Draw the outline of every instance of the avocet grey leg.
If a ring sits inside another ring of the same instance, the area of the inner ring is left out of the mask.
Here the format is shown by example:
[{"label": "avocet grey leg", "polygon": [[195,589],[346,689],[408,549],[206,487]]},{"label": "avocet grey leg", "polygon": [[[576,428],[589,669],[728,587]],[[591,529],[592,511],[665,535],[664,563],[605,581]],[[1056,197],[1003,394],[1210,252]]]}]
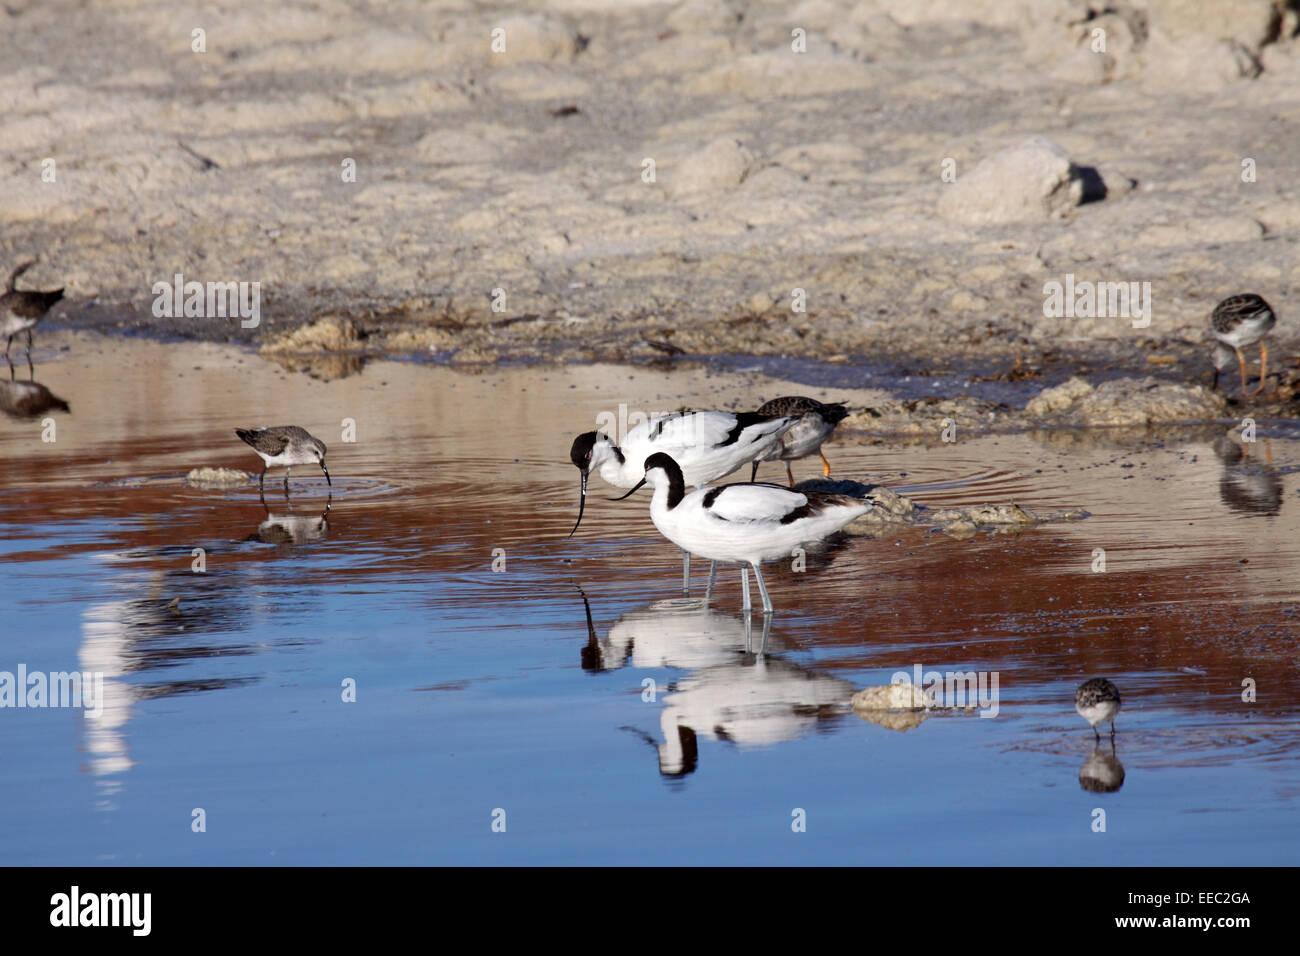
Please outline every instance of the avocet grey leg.
[{"label": "avocet grey leg", "polygon": [[765,615],[769,615],[773,613],[773,607],[759,568],[757,564],[753,564],[753,569],[754,573],[760,592],[762,601],[763,611]]}]

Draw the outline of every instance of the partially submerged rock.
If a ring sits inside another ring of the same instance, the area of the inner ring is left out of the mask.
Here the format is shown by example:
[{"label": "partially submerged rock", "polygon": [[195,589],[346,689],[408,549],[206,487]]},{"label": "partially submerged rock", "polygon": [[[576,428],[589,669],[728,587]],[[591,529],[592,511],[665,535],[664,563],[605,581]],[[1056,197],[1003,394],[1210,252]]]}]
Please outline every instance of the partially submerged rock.
[{"label": "partially submerged rock", "polygon": [[912,729],[926,720],[928,710],[935,707],[936,703],[932,693],[910,683],[894,683],[889,685],[867,687],[852,696],[850,703],[853,711],[859,718],[885,728],[902,732]]},{"label": "partially submerged rock", "polygon": [[1046,389],[1027,403],[1025,411],[1030,417],[1046,423],[1097,426],[1125,426],[1212,420],[1227,414],[1227,405],[1223,396],[1201,385],[1188,385],[1158,380],[1151,377],[1114,379],[1095,387],[1077,376],[1058,386]]},{"label": "partially submerged rock", "polygon": [[223,468],[202,467],[191,470],[185,477],[186,484],[205,490],[229,489],[247,484],[252,479],[252,475],[245,471]]},{"label": "partially submerged rock", "polygon": [[934,694],[920,686],[906,681],[901,681],[887,685],[872,686],[855,693],[849,702],[855,710],[922,710],[931,708],[936,706]]},{"label": "partially submerged rock", "polygon": [[351,320],[331,317],[321,319],[294,329],[263,345],[261,350],[266,353],[291,352],[344,351],[357,347],[359,340],[358,329]]},{"label": "partially submerged rock", "polygon": [[841,494],[872,501],[875,506],[871,512],[856,519],[843,529],[847,535],[878,536],[908,525],[931,525],[956,538],[970,538],[982,529],[1008,533],[1049,522],[1080,520],[1089,516],[1089,512],[1079,509],[1036,512],[1013,503],[979,505],[931,511],[881,485],[870,485],[849,479],[809,479],[796,484],[795,490]]},{"label": "partially submerged rock", "polygon": [[944,532],[957,539],[972,538],[979,530],[988,530],[1000,533],[1015,533],[1025,528],[1049,522],[1082,520],[1090,515],[1082,509],[1072,509],[1042,512],[1036,512],[1013,503],[1005,504],[985,504],[937,511],[927,517]]}]

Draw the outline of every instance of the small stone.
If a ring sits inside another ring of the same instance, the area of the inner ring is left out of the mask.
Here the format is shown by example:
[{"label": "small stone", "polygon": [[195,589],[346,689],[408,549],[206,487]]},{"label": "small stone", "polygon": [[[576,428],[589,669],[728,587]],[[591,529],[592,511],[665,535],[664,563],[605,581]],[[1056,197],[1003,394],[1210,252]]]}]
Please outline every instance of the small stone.
[{"label": "small stone", "polygon": [[984,159],[965,175],[959,174],[956,182],[942,187],[937,211],[944,217],[971,225],[982,225],[1052,219],[1061,217],[1080,204],[1084,197],[1084,181],[1081,173],[1062,149],[1044,137],[1036,136]]},{"label": "small stone", "polygon": [[699,151],[686,158],[675,170],[671,170],[664,178],[666,195],[678,197],[730,188],[740,184],[755,165],[755,156],[737,140],[723,137],[714,141]]}]

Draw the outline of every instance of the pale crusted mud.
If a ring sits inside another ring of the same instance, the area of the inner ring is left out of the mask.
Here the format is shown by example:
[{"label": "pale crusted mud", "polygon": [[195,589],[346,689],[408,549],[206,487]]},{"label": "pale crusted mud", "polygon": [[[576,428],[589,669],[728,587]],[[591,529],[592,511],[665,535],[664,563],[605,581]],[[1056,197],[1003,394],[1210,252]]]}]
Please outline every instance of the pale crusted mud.
[{"label": "pale crusted mud", "polygon": [[[638,5],[604,0],[549,0],[524,14],[459,0],[176,7],[159,1],[89,5],[19,0],[8,5],[0,34],[0,264],[37,257],[27,288],[68,288],[49,324],[243,342],[285,356],[336,355],[318,374],[343,375],[364,355],[405,353],[448,362],[641,360],[733,354],[804,357],[846,365],[903,362],[928,375],[965,361],[986,378],[1044,375],[1044,385],[1103,368],[1190,385],[1207,377],[1206,316],[1230,292],[1259,291],[1282,316],[1272,341],[1278,414],[1292,414],[1297,364],[1293,289],[1300,270],[1300,153],[1300,54],[1296,0],[1143,0],[1119,6],[1081,0],[809,0],[798,5],[730,0]],[[213,316],[155,316],[155,282],[260,282],[257,325]],[[1045,316],[1046,286],[1067,281],[1146,284],[1141,315]],[[999,409],[969,406],[942,417],[988,421]]]}]

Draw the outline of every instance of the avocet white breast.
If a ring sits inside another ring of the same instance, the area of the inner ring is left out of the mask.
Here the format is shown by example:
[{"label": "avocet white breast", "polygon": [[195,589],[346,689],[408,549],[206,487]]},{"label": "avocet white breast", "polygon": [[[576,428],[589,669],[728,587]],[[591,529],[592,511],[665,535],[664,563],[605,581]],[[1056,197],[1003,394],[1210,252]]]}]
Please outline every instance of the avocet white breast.
[{"label": "avocet white breast", "polygon": [[655,488],[651,504],[651,519],[663,535],[689,553],[714,560],[742,563],[743,610],[750,610],[747,570],[743,565],[752,566],[761,594],[764,614],[772,613],[772,604],[758,567],[763,561],[788,557],[796,546],[827,537],[873,509],[872,503],[847,496],[813,492],[802,493],[767,484],[734,484],[699,489],[687,495],[682,470],[671,456],[659,452],[644,460],[645,479]]}]

